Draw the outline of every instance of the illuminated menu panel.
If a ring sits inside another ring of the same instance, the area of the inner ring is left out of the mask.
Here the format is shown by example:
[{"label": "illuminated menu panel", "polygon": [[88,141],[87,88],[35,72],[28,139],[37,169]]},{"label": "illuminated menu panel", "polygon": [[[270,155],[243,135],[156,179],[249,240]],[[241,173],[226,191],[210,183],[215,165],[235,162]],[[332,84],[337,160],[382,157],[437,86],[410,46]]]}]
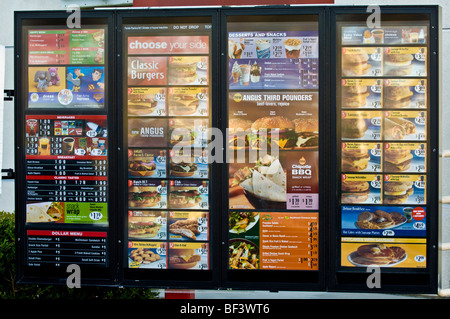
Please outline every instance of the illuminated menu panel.
[{"label": "illuminated menu panel", "polygon": [[337,95],[338,115],[340,119],[338,126],[340,170],[341,254],[341,267],[365,267],[373,265],[384,267],[409,268],[425,268],[427,257],[427,199],[427,186],[429,150],[429,80],[428,25],[409,25],[394,22],[377,29],[370,29],[359,24],[341,23],[338,29],[338,37],[341,43],[338,50]]},{"label": "illuminated menu panel", "polygon": [[27,126],[26,137],[26,179],[27,223],[65,223],[100,224],[104,225],[108,223],[108,164],[107,160],[108,146],[107,124],[106,116],[100,115],[85,116],[77,115],[26,115]]},{"label": "illuminated menu panel", "polygon": [[124,25],[126,54],[124,58],[124,71],[127,75],[124,84],[125,123],[127,138],[127,185],[128,193],[127,236],[126,265],[131,269],[174,269],[207,270],[211,269],[211,200],[211,175],[206,148],[208,144],[208,130],[211,125],[211,63],[210,57],[211,25],[202,23],[183,24]]},{"label": "illuminated menu panel", "polygon": [[319,47],[317,23],[302,22],[298,16],[296,22],[288,23],[228,22],[228,122],[229,220],[229,261],[228,270],[246,269],[285,270],[318,270],[319,153]]},{"label": "illuminated menu panel", "polygon": [[33,109],[46,108],[68,108],[72,107],[85,108],[103,108],[105,104],[105,96],[107,89],[105,83],[106,76],[105,59],[105,29],[100,27],[95,29],[32,29],[28,30],[28,76],[27,80],[28,86],[28,107]]}]

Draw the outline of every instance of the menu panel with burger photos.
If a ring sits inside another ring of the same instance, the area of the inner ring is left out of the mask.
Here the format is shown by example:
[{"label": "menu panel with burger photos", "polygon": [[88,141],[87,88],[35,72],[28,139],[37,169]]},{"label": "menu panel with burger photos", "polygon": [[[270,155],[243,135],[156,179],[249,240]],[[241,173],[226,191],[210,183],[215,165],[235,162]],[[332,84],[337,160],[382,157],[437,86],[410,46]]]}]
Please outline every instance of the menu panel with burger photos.
[{"label": "menu panel with burger photos", "polygon": [[319,153],[318,36],[317,23],[292,22],[289,28],[285,22],[280,22],[279,26],[250,23],[244,28],[242,23],[229,23],[228,24],[228,157],[229,179],[228,218],[229,262],[228,269],[301,270],[318,270]]},{"label": "menu panel with burger photos", "polygon": [[210,28],[204,24],[169,24],[156,26],[130,25],[124,26],[126,54],[124,61],[126,89],[123,102],[126,107],[128,191],[127,268],[140,269],[191,269],[195,270],[210,269],[210,172],[206,148],[208,144],[207,130],[210,126],[211,93],[210,88]]},{"label": "menu panel with burger photos", "polygon": [[337,95],[336,102],[340,122],[338,126],[340,164],[338,168],[341,177],[340,196],[341,267],[365,267],[373,265],[400,268],[426,268],[427,226],[427,181],[429,150],[428,144],[429,114],[430,109],[428,80],[428,25],[406,25],[398,23],[387,24],[381,28],[371,29],[359,24],[342,23],[338,29],[341,46],[338,53]]}]

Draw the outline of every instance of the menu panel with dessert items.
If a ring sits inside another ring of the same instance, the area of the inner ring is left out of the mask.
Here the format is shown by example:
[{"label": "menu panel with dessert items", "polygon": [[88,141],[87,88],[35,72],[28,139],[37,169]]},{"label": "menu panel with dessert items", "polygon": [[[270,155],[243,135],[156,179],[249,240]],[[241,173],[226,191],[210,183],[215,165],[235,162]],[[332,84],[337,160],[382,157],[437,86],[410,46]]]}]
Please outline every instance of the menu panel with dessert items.
[{"label": "menu panel with dessert items", "polygon": [[165,19],[161,24],[154,24],[130,22],[123,25],[123,72],[126,76],[123,82],[124,126],[124,140],[128,173],[125,179],[128,192],[125,241],[129,244],[125,248],[125,268],[130,276],[145,277],[145,269],[162,270],[169,274],[172,269],[197,270],[212,270],[211,222],[217,217],[211,210],[212,195],[211,191],[211,172],[207,148],[208,144],[208,129],[212,126],[211,113],[212,97],[211,72],[211,22],[183,23],[178,19]]},{"label": "menu panel with dessert items", "polygon": [[338,43],[337,49],[336,100],[338,119],[338,170],[342,179],[338,187],[339,197],[341,252],[339,267],[365,267],[373,265],[392,268],[427,268],[427,240],[429,236],[429,217],[431,213],[427,206],[427,178],[430,174],[429,161],[429,116],[431,106],[429,96],[429,54],[428,23],[416,22],[414,26],[398,20],[379,28],[371,29],[361,23],[340,22],[337,33]]},{"label": "menu panel with dessert items", "polygon": [[[302,22],[302,17],[295,16],[298,20],[288,22],[267,23],[251,22],[228,22],[228,81],[227,85],[228,145],[227,153],[229,181],[228,206],[229,212],[228,240],[229,272],[235,272],[242,269],[276,271],[296,270],[317,271],[319,267],[318,241],[319,205],[319,41],[317,22]],[[282,17],[289,20],[295,17]]]}]

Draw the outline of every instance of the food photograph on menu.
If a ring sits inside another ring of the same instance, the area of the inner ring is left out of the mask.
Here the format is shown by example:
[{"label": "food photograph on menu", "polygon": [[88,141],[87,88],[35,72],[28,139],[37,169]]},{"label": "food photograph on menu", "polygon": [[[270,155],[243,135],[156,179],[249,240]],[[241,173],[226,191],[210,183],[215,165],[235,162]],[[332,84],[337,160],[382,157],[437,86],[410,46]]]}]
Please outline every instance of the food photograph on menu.
[{"label": "food photograph on menu", "polygon": [[318,89],[318,31],[294,31],[272,32],[258,32],[229,32],[228,46],[229,66],[229,88],[233,90],[299,89]]},{"label": "food photograph on menu", "polygon": [[[341,26],[340,68],[337,104],[341,113],[340,125],[341,165],[340,169],[342,178],[340,187],[341,199],[341,267],[364,267],[375,265],[383,267],[426,268],[427,207],[427,203],[428,141],[429,92],[428,65],[428,26],[388,24],[380,28],[372,28],[348,23]],[[381,110],[355,110],[360,108]]]},{"label": "food photograph on menu", "polygon": [[[209,30],[200,35],[196,28],[192,28],[175,31],[168,36],[162,35],[166,33],[165,28],[174,28],[172,24],[165,24],[153,29],[143,25],[130,26],[130,34],[127,38],[128,56],[124,57],[127,89],[125,94],[128,132],[128,206],[130,210],[128,236],[131,241],[128,253],[129,268],[150,269],[174,269],[205,270],[210,269],[210,178],[210,172],[207,149],[209,138],[208,131],[211,113],[211,99]],[[138,238],[146,242],[133,242]]]},{"label": "food photograph on menu", "polygon": [[108,151],[108,129],[106,116],[98,115],[26,115],[25,144],[27,204],[26,223],[33,223],[96,224],[107,224],[108,214],[107,206],[108,173],[107,155]]},{"label": "food photograph on menu", "polygon": [[228,269],[237,269],[256,270],[260,269],[273,270],[313,270],[318,268],[318,214],[314,213],[264,212],[242,211],[229,211],[229,241],[228,245],[229,257]]}]

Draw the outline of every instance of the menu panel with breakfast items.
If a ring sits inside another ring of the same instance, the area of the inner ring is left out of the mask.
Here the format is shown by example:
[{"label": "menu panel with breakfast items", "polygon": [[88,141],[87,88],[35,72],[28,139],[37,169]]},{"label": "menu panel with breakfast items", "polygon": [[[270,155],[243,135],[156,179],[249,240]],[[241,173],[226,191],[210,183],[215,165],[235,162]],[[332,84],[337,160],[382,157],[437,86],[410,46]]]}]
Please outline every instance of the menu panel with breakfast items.
[{"label": "menu panel with breakfast items", "polygon": [[428,183],[431,169],[429,164],[430,154],[430,110],[437,106],[430,104],[430,80],[429,76],[430,44],[428,21],[418,21],[414,23],[398,21],[387,21],[379,28],[370,28],[356,22],[339,22],[337,32],[337,46],[336,101],[338,116],[338,170],[341,174],[341,182],[339,186],[340,246],[339,266],[345,268],[376,266],[388,268],[425,269],[430,266],[427,262],[427,247],[430,229],[430,214],[437,213],[429,209],[427,195],[430,190]]},{"label": "menu panel with breakfast items", "polygon": [[22,265],[20,271],[23,276],[37,277],[49,274],[65,274],[68,266],[72,264],[79,265],[87,278],[111,279],[111,266],[115,257],[111,253],[114,233],[109,230],[114,224],[114,214],[111,209],[111,185],[113,178],[111,161],[114,145],[111,132],[112,106],[110,98],[111,73],[112,35],[109,27],[112,22],[112,15],[104,12],[94,19],[87,17],[81,28],[69,28],[64,17],[53,16],[44,23],[30,13],[24,14],[19,33],[21,38],[17,44],[17,53],[21,58],[17,64],[16,101],[16,138],[20,141],[17,148],[16,212],[20,215],[17,225],[22,251],[19,255]]},{"label": "menu panel with breakfast items", "polygon": [[229,17],[227,24],[228,51],[227,76],[227,150],[229,187],[228,196],[228,256],[227,275],[230,281],[243,275],[245,281],[262,276],[283,276],[294,271],[312,273],[319,271],[319,179],[320,175],[319,160],[319,36],[317,18],[296,16],[270,17],[271,23],[262,23],[252,16],[240,17]]},{"label": "menu panel with breakfast items", "polygon": [[211,83],[212,69],[212,35],[210,18],[186,22],[176,18],[153,21],[142,19],[138,24],[133,18],[122,26],[123,71],[124,77],[122,90],[123,102],[124,147],[123,154],[127,173],[123,181],[127,193],[126,206],[122,213],[125,227],[124,264],[126,277],[144,279],[151,275],[150,271],[163,271],[159,279],[173,280],[173,272],[181,270],[190,272],[185,279],[204,276],[213,269],[212,260],[214,250],[211,240],[213,232],[211,226],[217,216],[217,211],[211,211],[212,194],[211,171],[207,148],[209,140],[208,130],[212,125],[211,109],[213,92]]}]

